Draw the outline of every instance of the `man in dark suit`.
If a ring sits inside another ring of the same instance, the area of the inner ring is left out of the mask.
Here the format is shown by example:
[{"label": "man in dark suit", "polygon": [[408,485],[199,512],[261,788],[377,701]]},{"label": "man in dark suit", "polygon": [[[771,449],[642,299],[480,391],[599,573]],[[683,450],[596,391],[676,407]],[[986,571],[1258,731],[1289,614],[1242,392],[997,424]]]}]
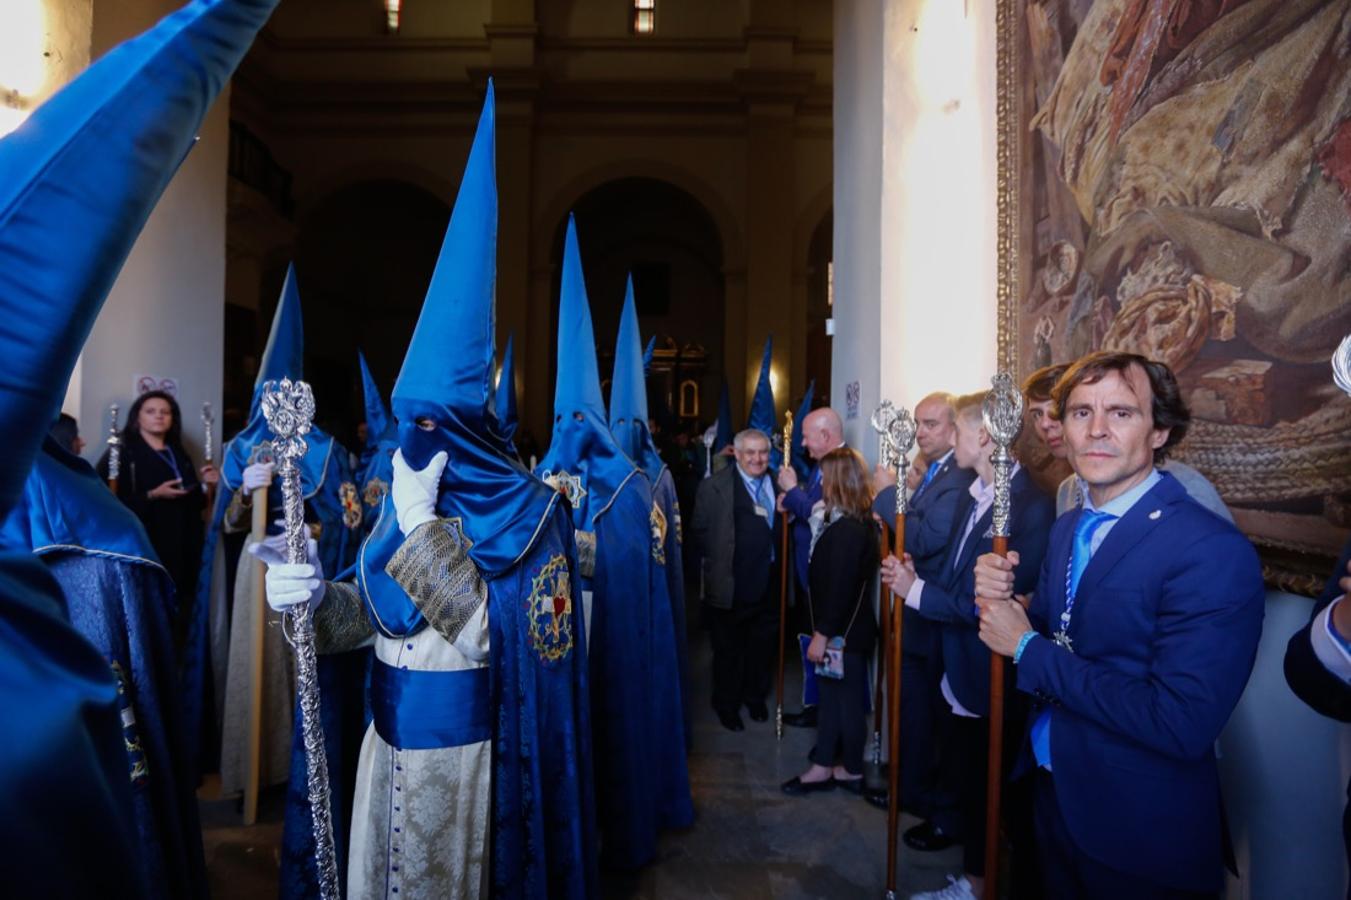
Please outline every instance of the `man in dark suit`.
[{"label": "man in dark suit", "polygon": [[[901,685],[901,804],[924,821],[904,832],[905,844],[920,851],[939,851],[953,844],[954,836],[935,821],[946,818],[939,810],[954,811],[956,797],[937,794],[938,758],[935,741],[945,706],[939,690],[942,666],[938,626],[907,606],[903,611]],[[905,546],[919,578],[941,584],[947,580],[944,564],[960,506],[977,474],[971,466],[961,467],[953,457],[957,428],[952,395],[936,392],[922,399],[915,408],[917,446],[927,463],[922,480],[915,489],[907,511]],[[894,526],[897,484],[891,471],[879,466],[875,478],[883,486],[874,502],[874,510],[889,528]],[[885,793],[868,795],[874,805],[886,806]]]},{"label": "man in dark suit", "polygon": [[721,723],[732,732],[745,729],[739,714],[743,702],[753,721],[762,722],[769,718],[765,698],[770,687],[771,665],[778,624],[778,548],[780,519],[775,513],[777,493],[768,469],[770,438],[759,430],[746,429],[734,437],[735,462],[700,483],[691,527],[703,554],[706,598],[713,649],[713,680],[712,703]]},{"label": "man in dark suit", "polygon": [[[1318,713],[1342,722],[1351,722],[1351,604],[1345,597],[1351,590],[1351,542],[1348,542],[1323,592],[1315,603],[1310,623],[1295,633],[1288,642],[1284,665],[1286,679],[1293,692]],[[1343,830],[1348,859],[1351,860],[1351,802],[1344,813]],[[1351,783],[1347,794],[1351,798]]]},{"label": "man in dark suit", "polygon": [[1260,636],[1265,595],[1254,548],[1235,527],[1192,500],[1177,480],[1156,467],[1185,433],[1190,417],[1169,368],[1134,354],[1099,352],[1075,362],[1055,386],[1056,401],[1072,467],[1088,489],[1084,505],[1056,521],[1029,610],[1014,598],[1019,557],[981,556],[976,565],[982,640],[995,652],[1014,658],[1017,689],[1037,698],[1016,772],[1034,777],[1035,834],[1048,898],[1150,898],[1215,897],[1223,886],[1221,799],[1214,744],[1248,681]]},{"label": "man in dark suit", "polygon": [[[800,484],[793,466],[784,466],[779,470],[777,481],[782,493],[780,508],[790,514],[791,549],[797,601],[795,605],[798,631],[811,631],[805,612],[807,608],[807,576],[811,537],[810,519],[813,508],[822,498],[820,465],[814,465],[807,481]],[[803,445],[812,461],[818,461],[831,451],[845,445],[842,420],[833,409],[825,407],[811,412],[802,419]],[[805,705],[801,711],[783,715],[784,724],[797,727],[815,727],[817,722],[815,705]],[[807,664],[804,657],[804,671]]]},{"label": "man in dark suit", "polygon": [[[882,566],[887,585],[938,632],[942,675],[940,690],[946,709],[940,728],[944,736],[941,787],[958,798],[957,809],[937,809],[934,824],[939,834],[963,836],[963,877],[954,876],[942,891],[914,895],[927,900],[974,900],[983,889],[986,781],[991,654],[979,638],[973,566],[978,556],[991,551],[993,544],[994,469],[991,460],[995,445],[982,424],[981,407],[985,394],[975,394],[956,400],[956,439],[951,461],[976,477],[958,499],[953,525],[946,542],[948,550],[932,577],[919,576],[914,561],[889,558]],[[1028,564],[1014,586],[1024,593],[1032,588],[1054,516],[1054,504],[1016,463],[1010,489],[1010,544]]]}]

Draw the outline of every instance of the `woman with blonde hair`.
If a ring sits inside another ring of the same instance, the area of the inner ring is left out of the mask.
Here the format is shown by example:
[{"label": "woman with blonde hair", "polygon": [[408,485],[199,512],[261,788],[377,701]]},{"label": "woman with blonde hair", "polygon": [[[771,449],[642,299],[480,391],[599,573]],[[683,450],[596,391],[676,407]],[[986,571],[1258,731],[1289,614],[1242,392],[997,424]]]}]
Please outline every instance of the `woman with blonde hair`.
[{"label": "woman with blonde hair", "polygon": [[821,461],[822,499],[814,508],[811,521],[812,537],[808,569],[809,609],[813,632],[807,655],[817,666],[819,694],[818,735],[808,770],[781,785],[785,794],[798,795],[840,787],[858,794],[861,789],[868,695],[867,664],[878,634],[868,588],[879,565],[878,532],[871,513],[872,495],[868,467],[859,452],[842,446],[828,453]]}]

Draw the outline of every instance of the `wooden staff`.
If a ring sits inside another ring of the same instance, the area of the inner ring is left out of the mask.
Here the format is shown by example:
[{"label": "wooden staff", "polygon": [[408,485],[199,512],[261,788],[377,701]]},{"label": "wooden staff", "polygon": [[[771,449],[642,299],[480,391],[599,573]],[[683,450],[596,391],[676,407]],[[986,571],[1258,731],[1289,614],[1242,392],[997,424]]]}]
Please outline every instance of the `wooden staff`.
[{"label": "wooden staff", "polygon": [[108,473],[107,484],[113,493],[117,495],[120,470],[121,437],[117,426],[119,407],[118,403],[111,403],[109,409],[109,432],[106,440],[108,460]]},{"label": "wooden staff", "polygon": [[[776,683],[776,711],[775,722],[776,738],[781,740],[783,735],[783,715],[785,652],[784,648],[785,638],[787,600],[789,569],[788,563],[789,553],[789,530],[788,511],[780,512],[781,533],[780,546],[780,579],[778,657]],[[791,465],[793,413],[788,410],[783,431],[783,466],[787,467]]]},{"label": "wooden staff", "polygon": [[[896,897],[896,845],[899,827],[900,724],[901,672],[904,598],[892,593],[890,605],[891,628],[888,637],[888,705],[889,727],[887,897],[891,900]],[[907,457],[916,436],[916,424],[910,412],[900,407],[887,431],[897,474],[893,552],[899,561],[905,558],[904,542],[907,505],[903,475],[908,466]]]},{"label": "wooden staff", "polygon": [[[1002,557],[1007,557],[1010,528],[1010,486],[1014,461],[1009,449],[1022,429],[1023,399],[1008,373],[994,375],[991,390],[984,401],[982,411],[984,427],[996,446],[991,461],[994,469],[995,493],[993,508],[993,552]],[[1005,675],[1004,657],[992,651],[991,658],[985,861],[983,900],[996,900],[998,893],[1002,776],[1002,764]]]},{"label": "wooden staff", "polygon": [[[889,652],[890,614],[891,592],[879,577],[878,616],[879,633],[876,666],[874,700],[874,730],[872,740],[871,759],[876,771],[881,771],[881,734],[883,723],[883,688],[886,668],[885,661]],[[870,420],[871,427],[879,434],[879,465],[886,468],[896,468],[889,430],[896,417],[896,411],[890,400],[884,400],[874,412]],[[884,530],[879,536],[879,560],[887,558],[890,553]]]},{"label": "wooden staff", "polygon": [[[256,823],[261,771],[265,622],[267,612],[265,575],[267,567],[263,561],[255,557],[252,563],[252,573],[255,605],[252,614],[249,636],[249,661],[250,683],[248,736],[244,792],[243,819],[245,826]],[[261,543],[266,537],[268,514],[268,487],[253,489],[251,503],[252,516],[250,542]],[[260,461],[270,456],[270,447],[265,454],[258,454],[255,458]]]}]

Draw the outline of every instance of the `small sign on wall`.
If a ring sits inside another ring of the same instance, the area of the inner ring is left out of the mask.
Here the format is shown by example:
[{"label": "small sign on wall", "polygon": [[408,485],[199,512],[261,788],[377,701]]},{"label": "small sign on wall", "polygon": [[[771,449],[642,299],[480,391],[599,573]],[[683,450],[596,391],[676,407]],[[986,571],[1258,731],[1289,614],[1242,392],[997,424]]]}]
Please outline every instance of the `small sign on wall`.
[{"label": "small sign on wall", "polygon": [[178,382],[176,378],[159,376],[147,374],[135,374],[133,378],[133,385],[132,392],[134,397],[138,397],[143,394],[155,390],[162,391],[176,398],[178,391]]},{"label": "small sign on wall", "polygon": [[846,411],[846,420],[853,420],[859,417],[861,393],[860,382],[856,380],[847,384],[845,389]]}]

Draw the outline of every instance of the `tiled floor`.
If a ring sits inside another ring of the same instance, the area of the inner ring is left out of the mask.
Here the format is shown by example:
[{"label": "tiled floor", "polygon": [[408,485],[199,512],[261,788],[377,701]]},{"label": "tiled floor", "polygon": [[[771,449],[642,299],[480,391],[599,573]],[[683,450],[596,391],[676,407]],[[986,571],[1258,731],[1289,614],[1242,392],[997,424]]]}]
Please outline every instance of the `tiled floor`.
[{"label": "tiled floor", "polygon": [[[637,874],[602,873],[605,898],[756,900],[760,898],[881,898],[885,889],[886,814],[842,791],[799,798],[783,796],[778,784],[804,769],[815,731],[787,728],[783,741],[775,741],[773,724],[747,721],[744,733],[724,731],[707,705],[710,662],[707,635],[696,631],[691,641],[695,707],[694,751],[688,760],[698,820],[692,828],[663,836],[657,861]],[[262,799],[259,825],[242,827],[233,800],[202,801],[207,859],[214,898],[275,897],[283,797],[280,787]],[[942,886],[961,861],[959,847],[937,854],[914,853],[900,846],[898,895]],[[790,664],[787,696],[795,697],[794,665]],[[902,830],[916,821],[903,816]]]}]

